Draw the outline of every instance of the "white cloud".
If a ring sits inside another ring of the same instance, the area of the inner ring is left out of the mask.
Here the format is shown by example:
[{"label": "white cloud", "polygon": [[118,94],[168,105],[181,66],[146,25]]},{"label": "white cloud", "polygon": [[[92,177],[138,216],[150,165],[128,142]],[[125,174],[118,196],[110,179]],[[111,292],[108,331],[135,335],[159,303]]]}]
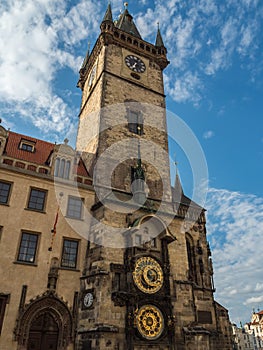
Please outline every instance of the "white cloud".
[{"label": "white cloud", "polygon": [[[61,123],[57,129],[56,121],[65,119],[69,127],[76,112],[72,108],[62,90],[59,95],[54,86],[59,69],[67,67],[77,74],[89,40],[93,43],[99,32],[99,25],[106,8],[106,3],[98,2],[94,0],[79,0],[71,8],[66,0],[5,0],[0,3],[0,100],[5,106],[2,111],[9,111],[10,114],[19,113],[40,129],[46,123],[45,132],[56,132],[63,129]],[[159,20],[165,44],[168,49],[168,57],[171,62],[166,78],[167,91],[176,102],[191,102],[197,106],[204,97],[206,74],[213,75],[219,70],[228,68],[232,64],[234,52],[243,57],[249,57],[251,62],[245,66],[255,73],[257,71],[253,66],[253,62],[260,47],[258,39],[261,31],[260,11],[256,11],[260,5],[256,0],[231,1],[218,5],[215,0],[190,1],[184,4],[177,0],[171,0],[164,3],[159,0],[154,0],[152,8],[140,13],[141,7],[148,1],[141,1],[138,6],[138,13],[133,13],[137,25],[145,39],[154,42],[157,28],[156,24]],[[118,0],[113,0],[113,17],[118,16],[119,10],[123,8],[123,3]],[[84,39],[86,47],[77,53]]]},{"label": "white cloud", "polygon": [[231,319],[236,322],[249,320],[251,310],[245,306],[251,304],[258,308],[262,294],[262,267],[262,261],[263,248],[262,244],[263,226],[263,199],[255,196],[226,190],[220,190],[211,188],[208,193],[207,207],[208,211],[208,223],[207,227],[208,237],[211,243],[213,258],[215,269],[215,279],[217,290],[217,299],[225,306],[229,308]]},{"label": "white cloud", "polygon": [[[206,75],[213,76],[220,70],[227,70],[234,62],[239,64],[241,69],[248,69],[253,77],[257,64],[255,58],[260,51],[260,32],[262,24],[261,18],[258,1],[254,0],[245,0],[238,2],[234,0],[220,3],[214,0],[202,0],[198,2],[191,1],[184,3],[175,0],[164,3],[158,0],[154,0],[154,6],[145,13],[139,13],[136,17],[136,22],[144,38],[153,42],[156,31],[155,22],[160,21],[164,42],[168,50],[168,57],[171,63],[168,71],[170,88],[169,92],[176,102],[190,101],[196,103],[196,95],[204,99],[206,86],[204,82]],[[185,75],[189,71],[203,83],[194,84],[185,92],[185,83],[183,82]],[[179,89],[182,93],[182,100],[172,93]],[[236,54],[239,55],[240,63],[236,59]],[[243,59],[249,60],[243,65]],[[173,82],[175,76],[177,83]]]},{"label": "white cloud", "polygon": [[208,131],[207,131],[203,134],[203,138],[205,139],[209,139],[213,137],[214,136],[214,132],[210,130]]},{"label": "white cloud", "polygon": [[78,46],[81,40],[88,37],[88,33],[93,33],[93,28],[99,29],[99,23],[97,19],[100,15],[100,6],[91,1],[81,1],[67,13],[66,1],[60,0],[21,0],[23,1],[15,0],[1,3],[0,20],[0,101],[6,106],[1,110],[10,116],[16,113],[22,118],[29,121],[45,133],[66,133],[77,113],[68,103],[64,95],[58,95],[53,86],[57,73],[61,67],[67,67],[77,72],[83,58],[76,57],[74,45]]},{"label": "white cloud", "polygon": [[248,298],[245,302],[244,304],[247,305],[251,304],[255,304],[262,303],[263,301],[263,295],[260,295],[262,296]]},{"label": "white cloud", "polygon": [[192,101],[193,103],[197,105],[201,98],[198,92],[202,87],[202,83],[197,75],[189,71],[184,74],[176,79],[172,79],[171,77],[166,75],[165,78],[166,89],[169,94],[175,101],[180,102]]}]

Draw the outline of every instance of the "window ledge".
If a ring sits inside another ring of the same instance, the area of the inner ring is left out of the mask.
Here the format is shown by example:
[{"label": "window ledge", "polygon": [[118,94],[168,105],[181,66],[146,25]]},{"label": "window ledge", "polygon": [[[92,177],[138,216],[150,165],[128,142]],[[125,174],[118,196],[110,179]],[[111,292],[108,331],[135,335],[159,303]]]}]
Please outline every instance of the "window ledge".
[{"label": "window ledge", "polygon": [[84,219],[83,218],[79,218],[73,217],[66,215],[65,218],[76,220],[80,221],[84,221]]},{"label": "window ledge", "polygon": [[23,265],[32,266],[36,267],[39,266],[35,263],[32,263],[24,261],[15,261],[13,262],[14,264]]},{"label": "window ledge", "polygon": [[75,268],[63,267],[59,267],[60,270],[63,270],[76,272],[80,272],[80,270]]},{"label": "window ledge", "polygon": [[46,212],[41,210],[34,209],[28,208],[24,208],[24,210],[31,211],[43,214],[46,214]]},{"label": "window ledge", "polygon": [[7,206],[9,207],[10,206],[9,203],[1,203],[0,201],[0,205]]}]

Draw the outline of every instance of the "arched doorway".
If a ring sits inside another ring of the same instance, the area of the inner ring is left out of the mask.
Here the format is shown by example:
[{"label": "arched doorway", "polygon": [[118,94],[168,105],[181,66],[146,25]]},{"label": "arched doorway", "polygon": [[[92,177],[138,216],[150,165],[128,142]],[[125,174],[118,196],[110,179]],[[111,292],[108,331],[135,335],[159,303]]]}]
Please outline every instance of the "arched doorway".
[{"label": "arched doorway", "polygon": [[16,327],[14,331],[16,339],[18,342],[17,350],[67,350],[69,345],[74,342],[74,328],[72,315],[66,303],[53,292],[47,292],[42,295],[35,298],[20,311]]},{"label": "arched doorway", "polygon": [[58,341],[59,335],[59,328],[56,322],[50,313],[48,312],[34,318],[32,322],[30,327],[29,334],[28,345],[27,350],[57,350]]}]

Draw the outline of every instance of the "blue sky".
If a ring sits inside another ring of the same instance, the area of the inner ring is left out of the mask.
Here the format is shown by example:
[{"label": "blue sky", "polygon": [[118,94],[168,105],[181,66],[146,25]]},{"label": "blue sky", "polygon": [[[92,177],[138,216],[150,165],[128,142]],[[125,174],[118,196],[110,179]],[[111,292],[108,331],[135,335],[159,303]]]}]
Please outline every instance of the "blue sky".
[{"label": "blue sky", "polygon": [[[263,191],[262,187],[263,169],[263,125],[262,118],[263,74],[263,44],[262,40],[263,4],[261,0],[195,0],[183,1],[179,0],[161,1],[139,0],[130,2],[129,7],[142,36],[147,41],[154,42],[158,21],[160,26],[171,63],[165,71],[165,88],[167,96],[167,108],[185,121],[197,137],[205,153],[209,172],[209,188],[206,206],[208,210],[208,238],[211,243],[213,254],[217,300],[229,309],[232,322],[249,321],[252,309],[263,309],[262,237],[263,233]],[[67,136],[73,145],[77,126],[81,92],[76,87],[79,69],[87,49],[89,41],[93,47],[108,1],[76,0],[3,0],[0,4],[0,114],[3,126],[11,128],[11,130],[47,140],[61,142]],[[179,171],[186,194],[191,195],[191,182],[189,178],[189,166],[183,154],[175,148],[171,152],[171,157],[176,151]],[[116,19],[123,8],[123,1],[113,0],[111,5]]]}]

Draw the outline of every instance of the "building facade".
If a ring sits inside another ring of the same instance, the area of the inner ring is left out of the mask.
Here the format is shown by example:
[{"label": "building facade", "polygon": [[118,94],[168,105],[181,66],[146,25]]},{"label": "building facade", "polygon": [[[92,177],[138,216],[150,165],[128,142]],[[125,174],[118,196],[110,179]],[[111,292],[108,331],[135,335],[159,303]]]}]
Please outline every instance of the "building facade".
[{"label": "building facade", "polygon": [[78,86],[82,89],[82,97],[76,151],[65,143],[58,145],[11,132],[0,126],[0,261],[1,275],[0,298],[0,350],[41,350],[52,349],[63,350],[116,349],[143,350],[148,348],[157,350],[232,350],[231,329],[227,310],[214,300],[213,270],[210,250],[206,235],[205,210],[185,196],[177,174],[174,188],[170,184],[170,179],[163,72],[169,62],[161,34],[158,28],[155,46],[143,40],[127,8],[123,12],[117,22],[113,20],[109,4],[100,28],[101,32],[91,53],[87,53],[80,71]]},{"label": "building facade", "polygon": [[240,328],[236,326],[238,325],[232,324],[233,338],[233,345],[234,343],[233,349],[236,350],[254,350],[258,348],[254,346],[257,344],[256,343],[253,334],[250,333],[246,331],[245,327]]},{"label": "building facade", "polygon": [[250,335],[253,336],[254,342],[254,348],[257,350],[262,350],[263,348],[263,310],[257,312],[253,312],[251,319],[251,322],[245,324],[244,327],[245,332]]}]

